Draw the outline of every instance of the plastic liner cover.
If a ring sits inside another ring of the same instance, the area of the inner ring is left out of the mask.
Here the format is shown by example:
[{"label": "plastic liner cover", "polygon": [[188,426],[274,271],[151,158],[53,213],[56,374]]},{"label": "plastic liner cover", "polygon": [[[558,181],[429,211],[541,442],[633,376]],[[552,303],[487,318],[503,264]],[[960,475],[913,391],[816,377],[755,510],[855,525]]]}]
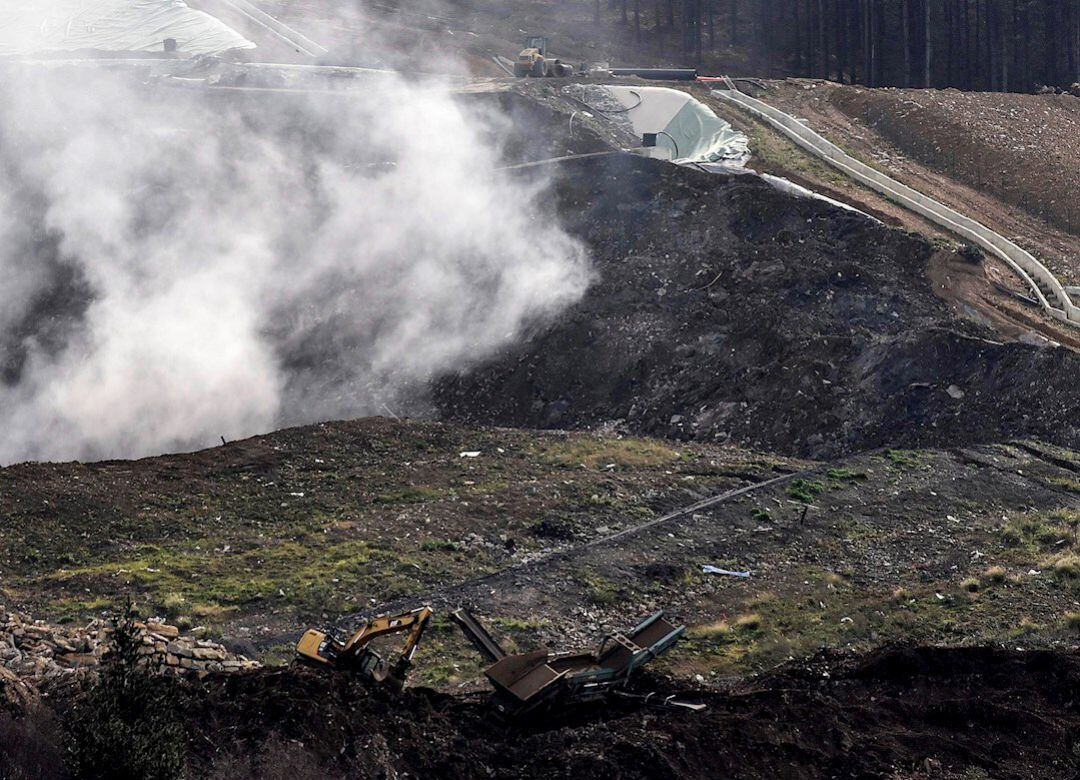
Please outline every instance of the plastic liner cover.
[{"label": "plastic liner cover", "polygon": [[215,17],[191,8],[182,0],[5,0],[0,6],[0,56],[25,56],[55,52],[90,50],[117,52],[161,52],[166,39],[176,39],[178,51],[190,55],[218,54],[231,49],[252,49],[255,45]]}]

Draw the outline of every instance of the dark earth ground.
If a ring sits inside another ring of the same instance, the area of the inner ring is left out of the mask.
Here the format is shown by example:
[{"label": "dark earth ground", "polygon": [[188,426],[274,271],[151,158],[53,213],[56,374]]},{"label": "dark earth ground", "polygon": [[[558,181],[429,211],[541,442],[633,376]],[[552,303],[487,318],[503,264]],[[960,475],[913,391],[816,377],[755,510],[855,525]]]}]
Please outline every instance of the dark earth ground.
[{"label": "dark earth ground", "polygon": [[[430,603],[440,612],[416,659],[412,687],[398,697],[348,678],[291,667],[190,684],[182,693],[191,773],[215,777],[463,777],[1016,778],[1077,777],[1077,632],[1080,628],[1080,470],[1074,352],[1015,343],[950,311],[930,287],[928,268],[963,264],[952,244],[888,229],[825,205],[788,198],[747,177],[711,176],[621,156],[561,165],[551,209],[592,248],[599,279],[579,308],[477,372],[443,381],[434,397],[454,423],[367,420],[294,428],[196,453],[89,464],[26,464],[0,470],[0,600],[55,621],[82,621],[134,595],[142,611],[208,630],[237,649],[283,661],[304,626],[347,627],[376,610]],[[689,636],[636,685],[709,705],[698,715],[621,707],[516,730],[490,724],[478,658],[442,614],[463,602],[473,607],[511,649],[583,647],[661,606],[689,625]],[[0,777],[28,754],[50,755],[32,720],[0,720]],[[546,137],[542,149],[511,137],[507,154],[518,160],[603,147],[602,129],[585,124],[576,138]],[[788,480],[613,540],[604,540],[708,496],[789,474]],[[705,563],[752,571],[748,581],[701,574]],[[530,104],[499,96],[534,121],[563,122]],[[529,427],[594,427],[597,432],[533,431]]]}]

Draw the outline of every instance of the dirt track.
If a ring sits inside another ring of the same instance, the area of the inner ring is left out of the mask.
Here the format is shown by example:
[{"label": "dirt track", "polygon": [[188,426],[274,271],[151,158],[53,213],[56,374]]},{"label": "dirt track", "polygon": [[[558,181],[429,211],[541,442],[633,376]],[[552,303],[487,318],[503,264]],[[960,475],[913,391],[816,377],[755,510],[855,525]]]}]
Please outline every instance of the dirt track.
[{"label": "dirt track", "polygon": [[848,151],[922,192],[983,221],[1034,254],[1070,283],[1080,282],[1080,216],[1076,211],[1076,135],[1080,122],[1080,100],[1070,95],[1031,96],[885,89],[875,90],[807,80],[769,82],[763,98],[781,109],[809,120],[812,126]]}]

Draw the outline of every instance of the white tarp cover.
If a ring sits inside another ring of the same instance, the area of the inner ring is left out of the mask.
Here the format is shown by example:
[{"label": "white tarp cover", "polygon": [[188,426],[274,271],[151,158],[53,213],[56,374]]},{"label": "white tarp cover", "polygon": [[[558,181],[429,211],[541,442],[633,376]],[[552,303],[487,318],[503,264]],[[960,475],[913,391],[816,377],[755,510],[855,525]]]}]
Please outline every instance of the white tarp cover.
[{"label": "white tarp cover", "polygon": [[749,157],[749,139],[715,115],[713,111],[684,91],[664,87],[611,85],[605,87],[626,109],[626,114],[638,135],[647,132],[662,133],[657,139],[657,147],[666,149],[671,159],[681,162],[742,162]]},{"label": "white tarp cover", "polygon": [[50,52],[89,50],[120,52],[161,52],[165,40],[171,38],[177,41],[179,51],[191,55],[216,54],[232,49],[250,49],[256,46],[234,30],[209,14],[191,8],[182,0],[4,0],[0,5],[0,56],[25,56]]}]

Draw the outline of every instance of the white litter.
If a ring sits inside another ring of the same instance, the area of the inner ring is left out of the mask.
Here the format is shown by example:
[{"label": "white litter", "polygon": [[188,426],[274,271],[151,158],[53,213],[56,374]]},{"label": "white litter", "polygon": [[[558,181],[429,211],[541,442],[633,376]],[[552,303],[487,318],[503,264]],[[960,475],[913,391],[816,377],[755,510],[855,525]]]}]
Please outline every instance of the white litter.
[{"label": "white litter", "polygon": [[702,572],[708,574],[716,574],[736,577],[741,578],[748,578],[752,575],[750,571],[734,571],[725,569],[710,565],[702,565]]}]

